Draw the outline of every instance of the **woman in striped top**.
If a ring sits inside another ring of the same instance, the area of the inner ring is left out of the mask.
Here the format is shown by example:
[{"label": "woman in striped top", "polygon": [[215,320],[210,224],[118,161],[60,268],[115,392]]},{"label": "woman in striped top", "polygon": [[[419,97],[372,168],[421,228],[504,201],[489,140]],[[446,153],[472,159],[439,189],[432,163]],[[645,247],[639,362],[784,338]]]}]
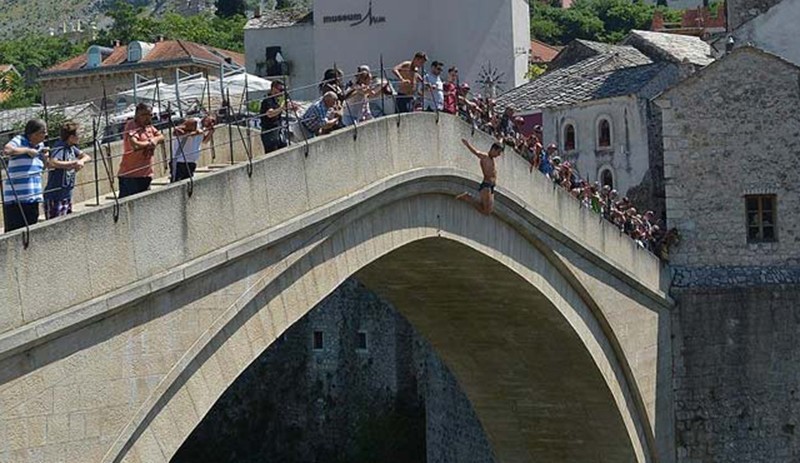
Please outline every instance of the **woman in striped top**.
[{"label": "woman in striped top", "polygon": [[3,204],[5,231],[8,232],[37,223],[39,216],[39,204],[43,201],[42,178],[47,162],[48,150],[43,143],[47,135],[47,128],[45,122],[39,119],[32,119],[27,122],[24,134],[15,136],[3,149],[3,154],[7,159],[8,174],[11,176],[3,182]]}]

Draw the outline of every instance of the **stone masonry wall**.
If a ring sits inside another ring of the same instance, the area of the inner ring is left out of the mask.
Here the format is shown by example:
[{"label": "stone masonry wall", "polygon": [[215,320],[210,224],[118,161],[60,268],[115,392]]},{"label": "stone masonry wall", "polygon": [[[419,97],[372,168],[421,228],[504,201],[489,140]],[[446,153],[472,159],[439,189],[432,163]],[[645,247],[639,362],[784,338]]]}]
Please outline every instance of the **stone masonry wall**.
[{"label": "stone masonry wall", "polygon": [[[780,59],[753,48],[740,48],[664,94],[658,101],[663,110],[665,181],[668,226],[678,228],[682,242],[671,251],[671,264],[692,267],[721,265],[728,266],[798,265],[800,256],[800,216],[794,212],[800,209],[800,170],[796,167],[800,151],[800,130],[797,107],[800,102],[800,69]],[[748,244],[744,196],[750,194],[777,194],[777,243]]]},{"label": "stone masonry wall", "polygon": [[[453,376],[428,344],[396,310],[355,281],[349,280],[293,326],[251,366],[224,394],[176,455],[172,462],[209,461],[253,462],[272,461],[329,463],[371,461],[393,462],[426,461],[430,463],[461,462],[489,463],[495,460],[482,428],[469,402]],[[313,349],[314,332],[323,332],[323,349]],[[358,332],[367,334],[367,350],[359,349]]]},{"label": "stone masonry wall", "polygon": [[794,284],[735,288],[683,288],[673,291],[678,303],[673,315],[673,324],[675,361],[674,370],[676,414],[677,462],[682,463],[747,462],[787,463],[800,461],[800,369],[800,345],[796,336],[800,328],[800,285],[796,279]]},{"label": "stone masonry wall", "polygon": [[[658,97],[663,119],[665,188],[668,226],[678,228],[682,241],[670,251],[673,277],[671,294],[676,302],[672,320],[677,462],[682,463],[753,462],[785,463],[800,461],[800,434],[797,430],[800,393],[800,344],[796,341],[800,325],[800,219],[795,212],[800,206],[800,172],[797,168],[800,140],[796,107],[800,100],[800,72],[797,67],[755,48],[740,48]],[[745,194],[773,194],[777,196],[777,242],[747,243]]]}]

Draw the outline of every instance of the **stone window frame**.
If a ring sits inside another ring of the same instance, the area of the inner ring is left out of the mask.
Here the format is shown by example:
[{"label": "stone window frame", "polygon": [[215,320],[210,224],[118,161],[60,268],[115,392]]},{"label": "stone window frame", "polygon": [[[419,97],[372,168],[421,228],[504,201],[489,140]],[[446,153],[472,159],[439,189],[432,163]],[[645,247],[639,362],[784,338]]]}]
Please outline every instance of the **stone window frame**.
[{"label": "stone window frame", "polygon": [[[369,341],[368,334],[367,330],[357,330],[356,339],[356,352],[361,353],[365,353],[369,352]],[[363,345],[362,342],[362,338],[363,340]]]},{"label": "stone window frame", "polygon": [[[577,133],[578,125],[574,119],[565,119],[563,123],[561,128],[562,140],[562,152],[565,153],[577,151],[578,147],[578,137]],[[567,130],[571,125],[573,132],[573,146],[569,149],[567,144],[568,140],[567,134]]]},{"label": "stone window frame", "polygon": [[[595,125],[595,139],[596,149],[599,151],[604,151],[611,150],[613,146],[614,142],[613,129],[613,121],[610,115],[606,114],[601,114],[596,118]],[[606,122],[608,125],[608,143],[603,146],[601,138],[602,133],[600,126],[602,122]]]},{"label": "stone window frame", "polygon": [[615,186],[616,180],[616,174],[614,169],[612,165],[608,164],[604,164],[598,169],[597,180],[602,185],[600,186],[604,186],[603,177],[604,173],[609,173],[611,176],[611,188],[614,189],[617,187]]},{"label": "stone window frame", "polygon": [[[766,192],[744,194],[745,224],[746,239],[748,244],[777,243],[779,239],[778,236],[778,205],[777,194]],[[767,238],[764,237],[765,223],[766,214],[771,214],[771,223],[767,226],[771,231],[771,237]],[[752,229],[756,230],[757,236],[751,236]],[[756,224],[751,224],[751,218],[756,218]],[[769,202],[769,208],[763,207]],[[755,213],[755,217],[750,215]]]},{"label": "stone window frame", "polygon": [[312,350],[316,352],[321,352],[325,350],[324,331],[320,330],[314,330],[312,333],[312,337],[311,341],[312,345]]}]

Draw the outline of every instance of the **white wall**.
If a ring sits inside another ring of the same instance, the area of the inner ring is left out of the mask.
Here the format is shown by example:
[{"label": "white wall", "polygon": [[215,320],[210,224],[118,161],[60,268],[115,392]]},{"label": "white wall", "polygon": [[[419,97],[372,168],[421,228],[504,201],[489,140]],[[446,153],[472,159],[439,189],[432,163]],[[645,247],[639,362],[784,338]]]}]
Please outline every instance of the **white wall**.
[{"label": "white wall", "polygon": [[[602,100],[576,106],[543,110],[543,126],[545,145],[553,142],[558,144],[562,159],[575,162],[582,177],[592,181],[599,181],[599,171],[605,166],[611,166],[614,177],[614,187],[623,195],[627,193],[628,189],[640,184],[649,167],[649,149],[647,133],[646,114],[637,97],[628,96]],[[601,117],[606,117],[611,123],[611,148],[601,149],[597,146],[598,124]],[[576,149],[571,152],[564,152],[563,128],[569,120],[574,123],[576,131]]]},{"label": "white wall", "polygon": [[[265,29],[244,29],[246,68],[249,73],[256,73],[257,63],[265,61],[265,51],[268,46],[281,46],[284,58],[292,63],[292,75],[288,83],[291,89],[315,84],[318,80],[314,63],[310,58],[314,53],[314,39],[313,28],[309,23],[290,27]],[[318,92],[316,88],[312,88],[294,95],[294,99],[309,100],[317,97]]]},{"label": "white wall", "polygon": [[800,66],[800,44],[796,33],[800,22],[800,1],[794,0],[786,0],[770,8],[767,12],[743,25],[734,32],[738,45],[744,45],[750,42],[755,46],[770,52],[796,64]]},{"label": "white wall", "polygon": [[467,2],[470,6],[465,9],[463,0],[435,0],[432,17],[432,45],[429,47],[431,58],[446,62],[446,66],[455,65],[459,67],[461,80],[467,82],[475,88],[480,89],[477,83],[480,77],[482,67],[489,68],[489,64],[505,75],[502,90],[509,90],[526,82],[525,75],[527,71],[530,43],[529,11],[527,3],[523,0],[509,0],[478,2]]},{"label": "white wall", "polygon": [[[461,81],[476,87],[482,65],[490,64],[505,76],[505,90],[525,83],[524,76],[527,70],[529,42],[529,10],[525,0],[495,0],[491,1],[465,0],[372,0],[372,16],[385,17],[385,22],[370,25],[369,20],[357,26],[351,26],[352,21],[325,22],[324,17],[347,14],[367,14],[370,0],[328,0],[314,4],[314,25],[264,30],[245,29],[245,51],[247,56],[248,70],[255,69],[255,60],[262,60],[266,45],[281,45],[299,73],[301,60],[303,74],[295,79],[305,81],[313,74],[311,82],[321,79],[325,69],[333,67],[334,63],[347,74],[353,74],[359,64],[369,64],[376,75],[380,72],[380,58],[383,53],[385,67],[389,69],[401,61],[411,59],[416,51],[426,51],[430,59],[442,61],[448,66],[455,65],[459,67]],[[306,28],[313,28],[313,39],[308,39]]]}]

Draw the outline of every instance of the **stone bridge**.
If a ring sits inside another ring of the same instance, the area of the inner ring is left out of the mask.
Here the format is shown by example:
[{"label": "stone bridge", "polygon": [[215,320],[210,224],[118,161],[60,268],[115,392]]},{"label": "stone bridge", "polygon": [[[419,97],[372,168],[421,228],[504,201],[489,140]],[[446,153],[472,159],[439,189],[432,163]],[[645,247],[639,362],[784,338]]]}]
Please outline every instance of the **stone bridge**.
[{"label": "stone bridge", "polygon": [[527,163],[510,151],[500,159],[496,212],[484,217],[452,195],[479,185],[477,160],[459,144],[462,136],[485,148],[491,140],[448,115],[415,114],[385,118],[358,127],[324,137],[255,160],[250,176],[246,165],[236,165],[196,179],[191,197],[184,182],[122,201],[118,223],[109,205],[31,228],[31,246],[24,250],[18,231],[0,237],[0,462],[168,462],[224,391],[278,336],[352,275],[392,302],[428,340],[454,374],[472,405],[500,462],[674,462],[668,274],[659,261],[543,177],[529,172]]}]

